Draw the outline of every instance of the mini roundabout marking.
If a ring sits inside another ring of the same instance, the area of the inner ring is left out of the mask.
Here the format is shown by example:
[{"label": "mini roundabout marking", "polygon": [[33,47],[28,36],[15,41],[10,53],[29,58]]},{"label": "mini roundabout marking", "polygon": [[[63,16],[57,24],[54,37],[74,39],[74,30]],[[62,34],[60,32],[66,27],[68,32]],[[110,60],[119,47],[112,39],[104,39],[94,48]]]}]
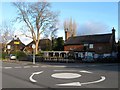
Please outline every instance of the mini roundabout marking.
[{"label": "mini roundabout marking", "polygon": [[[58,72],[56,72],[57,70],[52,70],[55,71],[55,73],[51,74],[51,77],[57,79],[59,79],[64,80],[62,79],[66,80],[70,80],[71,78],[71,82],[73,78],[74,79],[83,77],[82,76],[82,75],[78,73],[94,74],[93,73],[93,72],[83,70],[79,71],[81,70],[77,71],[76,72],[76,69],[74,73],[69,71],[68,69],[69,72],[67,72],[67,70],[63,70],[64,71],[66,72],[62,72],[62,69],[61,71],[60,69],[61,73],[60,71],[59,73],[59,69]],[[64,86],[62,87],[69,86],[80,86],[84,85],[93,84],[99,83],[105,80],[107,78],[104,76],[100,76],[100,78],[99,79],[87,82],[83,82],[83,83],[78,81],[74,82],[76,81],[73,82],[62,83],[56,84],[54,85],[58,86]],[[33,79],[33,76],[36,75],[43,73],[43,71],[39,71],[41,72],[36,72],[32,73],[32,74],[29,78],[31,82],[36,83],[37,81]]]},{"label": "mini roundabout marking", "polygon": [[81,75],[76,73],[57,73],[50,75],[55,78],[64,79],[72,79],[76,78],[81,77]]},{"label": "mini roundabout marking", "polygon": [[34,83],[37,82],[37,81],[33,79],[33,76],[39,74],[43,73],[43,71],[39,71],[41,72],[37,72],[31,73],[33,74],[29,77],[30,81]]},{"label": "mini roundabout marking", "polygon": [[98,83],[104,81],[106,78],[103,76],[101,76],[101,79],[94,81],[82,83],[78,82],[67,83],[61,84],[55,84],[58,86],[79,86],[83,85],[92,84]]}]

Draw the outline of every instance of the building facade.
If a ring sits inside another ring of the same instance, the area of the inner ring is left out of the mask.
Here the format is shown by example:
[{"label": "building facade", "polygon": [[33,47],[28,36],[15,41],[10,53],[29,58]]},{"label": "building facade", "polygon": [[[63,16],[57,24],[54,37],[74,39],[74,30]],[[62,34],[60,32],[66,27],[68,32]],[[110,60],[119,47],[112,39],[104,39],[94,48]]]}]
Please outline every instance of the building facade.
[{"label": "building facade", "polygon": [[[87,35],[81,36],[69,37],[66,41],[64,45],[64,51],[68,51],[81,52],[93,52],[93,54],[103,55],[102,54],[105,56],[109,56],[111,54],[116,51],[116,48],[115,44],[116,46],[115,37],[115,30],[113,27],[112,32],[113,33],[103,34]],[[66,36],[67,38],[67,34],[65,34]]]},{"label": "building facade", "polygon": [[[52,45],[51,42],[52,44],[51,40],[47,39],[41,39],[39,43],[39,49],[38,47],[39,51],[43,50],[41,51],[47,51],[51,50]],[[32,54],[33,52],[32,45],[36,43],[33,41],[31,42],[27,45],[26,46],[24,49],[25,52],[29,54]]]},{"label": "building facade", "polygon": [[7,47],[7,53],[9,51],[10,52],[19,51],[23,51],[24,47],[25,49],[25,44],[23,44],[19,38],[15,36],[16,37],[12,39],[14,40],[12,40],[8,43],[7,44],[6,49]]}]

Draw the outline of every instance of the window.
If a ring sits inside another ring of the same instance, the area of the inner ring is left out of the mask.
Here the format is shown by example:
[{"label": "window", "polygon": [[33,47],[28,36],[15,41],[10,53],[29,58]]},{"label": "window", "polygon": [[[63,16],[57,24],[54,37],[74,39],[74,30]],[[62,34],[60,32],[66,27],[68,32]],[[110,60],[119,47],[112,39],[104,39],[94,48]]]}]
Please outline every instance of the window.
[{"label": "window", "polygon": [[88,46],[88,44],[84,44],[84,46]]},{"label": "window", "polygon": [[90,43],[89,48],[93,48],[93,44],[91,44]]}]

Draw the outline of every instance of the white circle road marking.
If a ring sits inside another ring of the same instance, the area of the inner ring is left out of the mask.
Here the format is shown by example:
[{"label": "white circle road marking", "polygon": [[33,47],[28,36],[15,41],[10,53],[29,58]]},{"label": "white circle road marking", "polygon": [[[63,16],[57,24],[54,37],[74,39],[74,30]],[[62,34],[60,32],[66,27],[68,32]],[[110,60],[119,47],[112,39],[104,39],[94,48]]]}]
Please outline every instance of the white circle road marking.
[{"label": "white circle road marking", "polygon": [[81,77],[81,75],[76,73],[57,73],[50,75],[55,78],[64,79],[72,79],[76,78]]}]

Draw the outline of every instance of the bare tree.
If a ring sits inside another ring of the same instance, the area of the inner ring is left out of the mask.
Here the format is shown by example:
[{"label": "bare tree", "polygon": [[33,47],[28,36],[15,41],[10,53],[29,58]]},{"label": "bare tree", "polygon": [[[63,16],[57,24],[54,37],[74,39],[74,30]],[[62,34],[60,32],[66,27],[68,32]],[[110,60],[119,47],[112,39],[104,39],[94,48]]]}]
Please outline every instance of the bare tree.
[{"label": "bare tree", "polygon": [[50,10],[51,6],[49,2],[41,1],[43,2],[33,2],[35,3],[31,2],[32,3],[26,2],[14,2],[13,4],[18,10],[18,17],[16,19],[25,23],[28,28],[28,30],[31,34],[31,36],[29,35],[24,35],[31,38],[32,38],[35,43],[36,47],[36,55],[38,52],[38,48],[41,34],[47,30],[51,27],[53,27],[53,26],[57,21],[58,13],[56,12],[54,12]]},{"label": "bare tree", "polygon": [[67,28],[67,30],[70,34],[72,36],[76,36],[76,32],[77,26],[76,22],[72,20],[72,18],[65,20],[64,23],[64,30],[66,30]]},{"label": "bare tree", "polygon": [[1,42],[4,44],[3,49],[4,47],[4,52],[6,52],[7,48],[6,49],[8,41],[12,39],[14,35],[13,27],[10,25],[10,22],[9,24],[5,22],[1,25],[0,32],[1,30]]},{"label": "bare tree", "polygon": [[74,20],[73,22],[73,29],[72,27],[73,31],[72,29],[73,33],[72,31],[74,37],[75,36],[76,36],[77,24]]}]

